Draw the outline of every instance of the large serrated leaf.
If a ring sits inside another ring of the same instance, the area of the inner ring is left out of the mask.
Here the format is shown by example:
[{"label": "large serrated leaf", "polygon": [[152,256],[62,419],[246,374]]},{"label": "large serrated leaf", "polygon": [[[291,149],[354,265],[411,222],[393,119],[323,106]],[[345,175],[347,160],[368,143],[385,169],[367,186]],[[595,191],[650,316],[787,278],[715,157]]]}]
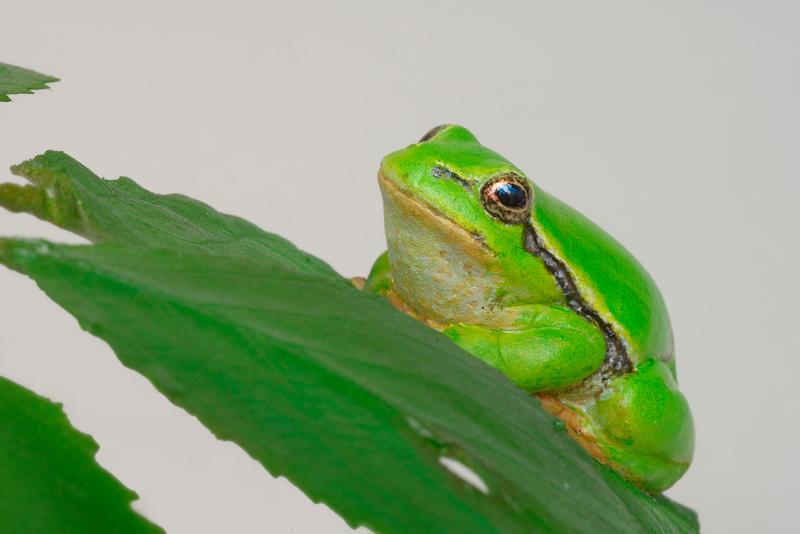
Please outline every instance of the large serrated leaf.
[{"label": "large serrated leaf", "polygon": [[130,505],[136,496],[96,463],[94,457],[98,449],[92,438],[74,429],[59,406],[0,376],[0,531],[15,534],[69,532],[89,532],[150,533],[163,531],[133,511]]},{"label": "large serrated leaf", "polygon": [[0,102],[10,102],[10,95],[19,94],[29,94],[36,90],[49,88],[47,84],[58,81],[58,78],[43,74],[27,69],[3,63],[0,63]]},{"label": "large serrated leaf", "polygon": [[[152,195],[129,180],[103,181],[66,155],[51,152],[14,169],[35,185],[0,187],[0,204],[30,212],[94,239],[96,246],[63,246],[40,241],[6,240],[0,242],[0,262],[32,277],[49,296],[77,317],[84,328],[107,341],[124,364],[142,373],[173,401],[195,415],[221,438],[235,441],[274,475],[285,475],[316,501],[326,502],[352,525],[365,525],[381,532],[695,532],[697,525],[695,514],[663,497],[651,497],[598,464],[568,437],[559,423],[541,409],[537,400],[436,332],[402,314],[376,296],[356,290],[322,262],[304,254],[285,241],[184,197]],[[457,459],[481,478],[472,484],[449,471],[441,458]]]},{"label": "large serrated leaf", "polygon": [[0,184],[0,205],[10,210],[27,212],[94,241],[114,242],[137,246],[196,252],[203,254],[246,258],[261,261],[277,261],[307,273],[338,277],[331,267],[309,254],[302,252],[282,237],[264,232],[254,225],[238,217],[222,214],[205,204],[181,195],[157,195],[142,188],[132,180],[124,177],[114,180],[102,180],[80,163],[61,152],[49,151],[33,159],[12,167],[12,173],[30,180],[31,185]]}]

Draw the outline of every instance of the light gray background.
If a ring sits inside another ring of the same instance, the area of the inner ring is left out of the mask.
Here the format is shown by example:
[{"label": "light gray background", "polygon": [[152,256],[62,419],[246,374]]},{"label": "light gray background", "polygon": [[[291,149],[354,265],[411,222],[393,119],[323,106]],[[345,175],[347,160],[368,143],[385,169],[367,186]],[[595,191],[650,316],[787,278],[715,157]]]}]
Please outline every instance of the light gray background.
[{"label": "light gray background", "polygon": [[[798,469],[798,300],[800,296],[798,240],[799,4],[790,2],[525,2],[479,6],[462,2],[373,2],[299,3],[290,8],[266,2],[44,2],[3,0],[0,21],[0,59],[62,77],[51,91],[0,105],[0,168],[53,147],[65,150],[107,178],[127,174],[155,192],[184,192],[285,236],[348,275],[364,273],[384,246],[380,199],[374,175],[382,155],[416,140],[431,126],[447,121],[468,125],[483,142],[507,155],[546,189],[577,207],[621,240],[648,267],[665,294],[674,322],[681,384],[697,419],[697,454],[692,470],[667,494],[698,510],[705,532],[790,532],[794,526]],[[138,375],[120,366],[106,344],[86,334],[26,278],[0,269],[0,373],[63,403],[73,423],[100,441],[99,461],[142,496],[136,507],[173,533],[345,532],[349,529],[327,508],[313,504],[284,479],[274,480],[232,443],[219,442],[194,419],[173,406]],[[27,216],[0,212],[0,234],[80,240]],[[301,182],[310,192],[300,207],[283,193]]]}]

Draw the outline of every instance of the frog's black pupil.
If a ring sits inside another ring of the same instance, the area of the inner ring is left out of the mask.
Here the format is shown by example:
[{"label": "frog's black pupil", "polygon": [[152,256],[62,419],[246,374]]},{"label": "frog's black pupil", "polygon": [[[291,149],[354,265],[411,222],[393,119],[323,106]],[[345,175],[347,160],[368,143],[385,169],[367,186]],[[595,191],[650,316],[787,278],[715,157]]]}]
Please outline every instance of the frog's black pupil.
[{"label": "frog's black pupil", "polygon": [[506,182],[498,185],[495,190],[495,193],[499,202],[509,208],[521,208],[525,206],[526,202],[526,191],[518,184]]}]

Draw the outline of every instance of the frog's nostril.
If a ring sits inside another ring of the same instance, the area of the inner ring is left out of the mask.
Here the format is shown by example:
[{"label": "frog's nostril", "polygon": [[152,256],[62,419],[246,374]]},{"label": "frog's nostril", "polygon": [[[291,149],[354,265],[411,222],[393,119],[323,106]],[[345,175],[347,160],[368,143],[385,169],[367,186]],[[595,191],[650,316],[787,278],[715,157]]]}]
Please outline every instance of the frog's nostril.
[{"label": "frog's nostril", "polygon": [[425,142],[431,139],[438,133],[442,130],[451,125],[447,124],[443,124],[435,127],[430,130],[424,135],[419,140],[420,143]]}]

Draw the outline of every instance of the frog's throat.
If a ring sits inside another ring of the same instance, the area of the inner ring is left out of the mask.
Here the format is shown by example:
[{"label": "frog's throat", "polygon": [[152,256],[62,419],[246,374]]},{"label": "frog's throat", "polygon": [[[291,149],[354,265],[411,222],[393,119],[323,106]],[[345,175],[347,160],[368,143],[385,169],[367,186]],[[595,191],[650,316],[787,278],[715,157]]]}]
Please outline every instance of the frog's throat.
[{"label": "frog's throat", "polygon": [[480,263],[489,264],[494,260],[494,254],[482,236],[469,231],[451,219],[447,215],[404,190],[380,170],[378,176],[381,189],[385,198],[391,202],[407,216],[426,222],[431,227],[447,236],[452,243],[459,246],[470,257]]},{"label": "frog's throat", "polygon": [[493,304],[493,300],[504,283],[503,270],[496,256],[484,240],[421,199],[417,198],[388,176],[380,173],[379,180],[384,200],[384,212],[390,268],[396,293],[417,316],[443,324],[461,323],[478,324],[499,328],[514,323],[515,312]]}]

